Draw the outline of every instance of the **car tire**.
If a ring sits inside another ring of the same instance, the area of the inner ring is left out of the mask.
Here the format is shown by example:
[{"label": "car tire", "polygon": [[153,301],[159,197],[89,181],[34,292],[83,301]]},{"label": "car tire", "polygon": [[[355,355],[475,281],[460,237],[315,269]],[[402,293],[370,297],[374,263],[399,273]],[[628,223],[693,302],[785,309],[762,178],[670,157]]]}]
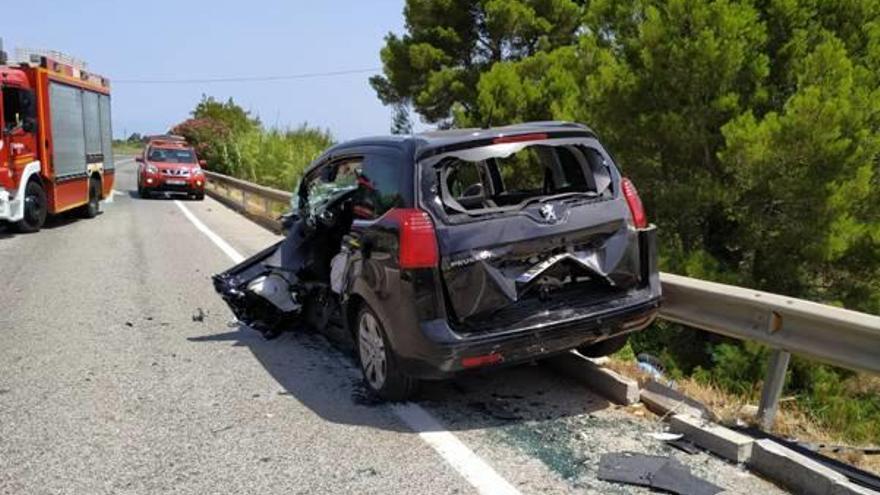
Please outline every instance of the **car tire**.
[{"label": "car tire", "polygon": [[21,233],[33,233],[39,231],[45,222],[48,212],[48,203],[45,191],[41,185],[36,181],[32,180],[25,186],[25,196],[24,215],[22,219],[14,223],[14,229]]},{"label": "car tire", "polygon": [[89,196],[88,203],[83,208],[82,213],[85,218],[93,218],[97,216],[100,211],[100,204],[99,204],[101,193],[101,185],[99,180],[92,178],[89,182]]},{"label": "car tire", "polygon": [[204,200],[205,194],[203,193],[194,193],[192,196],[193,199],[197,201],[201,201]]},{"label": "car tire", "polygon": [[417,380],[404,374],[398,366],[396,357],[390,346],[382,323],[369,306],[364,304],[359,311],[355,325],[356,348],[358,353],[358,359],[365,383],[370,390],[381,398],[388,401],[404,401],[411,397],[417,389],[418,384]]},{"label": "car tire", "polygon": [[583,345],[577,348],[578,352],[587,357],[596,358],[610,355],[616,353],[624,347],[628,341],[629,335],[620,335],[595,343]]}]

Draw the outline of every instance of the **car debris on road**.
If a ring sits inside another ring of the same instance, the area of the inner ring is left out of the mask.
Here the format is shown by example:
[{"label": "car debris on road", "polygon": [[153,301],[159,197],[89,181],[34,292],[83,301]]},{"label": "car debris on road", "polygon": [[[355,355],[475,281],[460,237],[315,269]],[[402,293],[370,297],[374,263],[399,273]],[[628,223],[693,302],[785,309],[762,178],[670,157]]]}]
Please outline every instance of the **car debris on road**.
[{"label": "car debris on road", "polygon": [[691,474],[688,468],[673,458],[625,452],[605,454],[601,457],[598,475],[598,479],[649,487],[671,493],[683,495],[714,495],[724,490],[723,489]]}]

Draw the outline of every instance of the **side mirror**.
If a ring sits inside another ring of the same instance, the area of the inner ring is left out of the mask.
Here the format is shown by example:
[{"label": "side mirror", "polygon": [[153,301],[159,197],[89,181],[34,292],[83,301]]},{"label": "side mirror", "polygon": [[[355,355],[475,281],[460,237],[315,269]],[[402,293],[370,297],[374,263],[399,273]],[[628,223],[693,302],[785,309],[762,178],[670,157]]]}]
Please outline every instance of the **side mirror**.
[{"label": "side mirror", "polygon": [[205,167],[207,165],[207,161],[204,159],[200,159],[198,162],[201,167]]},{"label": "side mirror", "polygon": [[29,133],[35,133],[38,127],[36,119],[32,117],[26,117],[22,123],[22,128],[24,132]]},{"label": "side mirror", "polygon": [[144,163],[144,158],[141,156],[137,156],[135,159],[136,162],[140,163]]}]

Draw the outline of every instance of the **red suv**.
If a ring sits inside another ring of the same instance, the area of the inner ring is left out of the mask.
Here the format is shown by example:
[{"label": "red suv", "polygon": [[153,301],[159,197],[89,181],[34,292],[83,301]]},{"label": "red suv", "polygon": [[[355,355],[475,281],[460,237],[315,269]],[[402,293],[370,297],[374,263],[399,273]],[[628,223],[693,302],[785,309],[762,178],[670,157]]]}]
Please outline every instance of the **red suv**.
[{"label": "red suv", "polygon": [[147,198],[158,192],[176,193],[185,194],[198,200],[203,200],[206,178],[200,166],[205,164],[205,160],[199,160],[193,148],[187,144],[184,138],[177,136],[162,136],[150,140],[146,146],[143,156],[136,158],[138,164],[138,192],[141,198]]}]

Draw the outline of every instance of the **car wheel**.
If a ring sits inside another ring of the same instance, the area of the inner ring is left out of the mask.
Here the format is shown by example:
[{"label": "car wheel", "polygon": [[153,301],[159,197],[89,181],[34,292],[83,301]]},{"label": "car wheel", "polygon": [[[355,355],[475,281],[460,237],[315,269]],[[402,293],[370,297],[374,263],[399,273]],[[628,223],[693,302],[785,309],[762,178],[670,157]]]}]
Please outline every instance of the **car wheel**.
[{"label": "car wheel", "polygon": [[95,179],[91,179],[89,182],[89,199],[83,210],[83,216],[86,218],[93,218],[97,216],[100,210],[100,206],[99,204],[101,193],[101,186],[99,181]]},{"label": "car wheel", "polygon": [[45,192],[40,184],[35,181],[31,181],[26,185],[25,194],[24,215],[22,219],[14,224],[17,231],[23,233],[31,233],[39,231],[45,222],[48,211],[48,204]]},{"label": "car wheel", "polygon": [[624,347],[628,341],[628,335],[620,335],[595,343],[583,345],[577,348],[578,352],[587,357],[593,358],[607,356],[616,353]]},{"label": "car wheel", "polygon": [[383,326],[372,310],[365,304],[361,309],[357,318],[357,345],[359,360],[365,382],[369,388],[381,398],[391,401],[404,401],[413,395],[417,387],[418,381],[402,373],[397,364],[393,351],[390,347]]}]

